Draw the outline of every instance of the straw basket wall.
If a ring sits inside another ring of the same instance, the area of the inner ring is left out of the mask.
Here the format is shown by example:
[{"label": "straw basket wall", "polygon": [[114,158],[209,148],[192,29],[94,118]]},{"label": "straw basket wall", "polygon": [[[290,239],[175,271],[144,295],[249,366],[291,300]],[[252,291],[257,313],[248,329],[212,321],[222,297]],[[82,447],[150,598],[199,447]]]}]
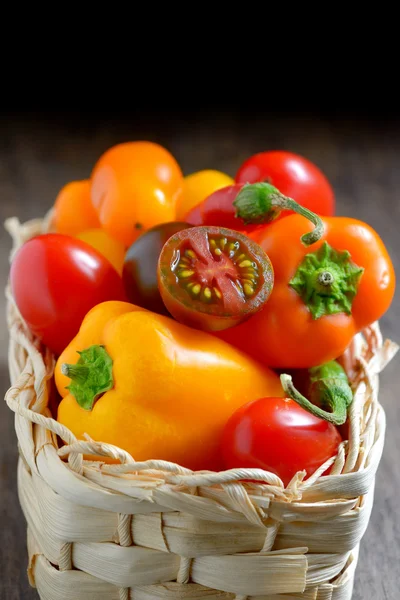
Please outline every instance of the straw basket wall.
[{"label": "straw basket wall", "polygon": [[[71,432],[52,419],[48,404],[54,365],[53,356],[32,337],[22,321],[7,289],[9,341],[9,366],[11,386],[6,395],[6,402],[15,415],[15,427],[20,455],[18,467],[18,487],[20,503],[27,522],[29,560],[27,576],[43,600],[154,600],[159,599],[206,600],[347,600],[351,598],[360,542],[367,527],[373,504],[375,477],[384,445],[385,413],[378,399],[379,374],[398,349],[394,342],[382,340],[378,322],[357,336],[341,360],[353,384],[355,395],[349,414],[349,438],[341,445],[339,453],[308,480],[299,472],[286,489],[276,475],[261,471],[236,470],[218,473],[193,473],[177,465],[158,461],[138,463],[124,451],[94,440],[78,441]],[[24,241],[37,234],[48,231],[49,217],[20,224],[15,218],[5,222],[14,242],[13,253]],[[84,461],[83,454],[118,457],[121,465]],[[331,476],[320,476],[333,463]],[[249,478],[270,484],[242,482]]]}]

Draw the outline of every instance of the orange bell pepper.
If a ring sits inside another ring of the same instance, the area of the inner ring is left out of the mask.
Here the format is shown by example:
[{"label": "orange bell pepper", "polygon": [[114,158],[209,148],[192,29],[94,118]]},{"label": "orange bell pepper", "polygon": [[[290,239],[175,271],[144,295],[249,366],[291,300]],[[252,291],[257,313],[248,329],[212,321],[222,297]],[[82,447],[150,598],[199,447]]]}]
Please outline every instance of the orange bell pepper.
[{"label": "orange bell pepper", "polygon": [[[270,258],[274,269],[274,288],[266,306],[248,322],[220,333],[219,337],[231,343],[271,367],[280,369],[307,368],[320,365],[339,357],[349,345],[354,335],[383,316],[390,306],[394,296],[395,284],[395,271],[387,249],[376,231],[367,224],[357,219],[345,217],[322,217],[316,228],[306,217],[299,215],[291,215],[265,226],[265,231],[257,233],[257,241]],[[239,195],[236,200],[240,215],[248,222],[254,222],[252,216],[261,223],[265,209],[265,220],[268,220],[268,198],[262,198],[263,202],[258,202],[264,184],[257,184],[257,187],[247,186],[243,204]],[[279,190],[274,191],[275,202],[279,201]],[[266,193],[273,186],[265,185]]]},{"label": "orange bell pepper", "polygon": [[189,328],[171,319],[123,302],[106,302],[92,309],[84,319],[79,333],[58,359],[55,373],[57,389],[63,398],[58,409],[58,420],[66,426],[81,440],[86,432],[95,440],[113,444],[128,451],[135,460],[164,459],[195,470],[204,469],[216,470],[220,468],[220,438],[226,421],[237,408],[250,401],[265,396],[284,396],[278,375],[210,334]]}]

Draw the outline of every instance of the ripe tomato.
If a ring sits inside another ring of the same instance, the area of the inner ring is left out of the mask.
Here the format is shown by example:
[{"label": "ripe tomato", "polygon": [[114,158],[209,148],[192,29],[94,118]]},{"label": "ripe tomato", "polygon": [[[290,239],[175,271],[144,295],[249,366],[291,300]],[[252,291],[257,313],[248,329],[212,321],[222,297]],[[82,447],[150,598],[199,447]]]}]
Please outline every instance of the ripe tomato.
[{"label": "ripe tomato", "polygon": [[134,304],[160,314],[170,315],[162,299],[158,288],[157,269],[158,262],[161,251],[164,245],[171,236],[175,233],[192,226],[184,222],[172,222],[158,225],[150,229],[139,237],[131,246],[126,253],[123,268],[123,281],[126,293],[129,301]]},{"label": "ripe tomato", "polygon": [[286,486],[297,472],[305,470],[308,476],[315,472],[325,461],[336,454],[342,439],[336,427],[327,421],[311,414],[289,398],[267,397],[253,401],[239,408],[229,419],[224,430],[222,440],[222,454],[225,468],[257,468],[269,471],[279,476]]},{"label": "ripe tomato", "polygon": [[107,150],[96,163],[91,175],[91,198],[102,226],[111,236],[119,240],[127,247],[144,231],[157,224],[174,220],[176,211],[176,203],[182,191],[183,175],[177,161],[167,149],[155,143],[144,141],[135,141],[116,145]]},{"label": "ripe tomato", "polygon": [[208,331],[219,331],[233,326],[248,319],[264,306],[272,291],[274,275],[270,260],[258,245],[241,233],[220,227],[209,227],[201,226],[183,230],[171,236],[162,249],[158,264],[158,283],[161,296],[168,310],[175,319],[187,325]]},{"label": "ripe tomato", "polygon": [[228,175],[222,172],[215,170],[204,170],[187,175],[184,179],[183,190],[177,205],[177,219],[183,218],[186,213],[193,208],[218,189],[234,184],[234,180]]},{"label": "ripe tomato", "polygon": [[75,237],[87,243],[98,251],[111,263],[119,274],[122,275],[123,266],[125,255],[125,246],[119,241],[111,237],[108,233],[101,229],[90,229],[82,232]]},{"label": "ripe tomato", "polygon": [[96,228],[100,226],[99,219],[91,201],[89,180],[80,180],[67,183],[59,192],[54,203],[54,212],[52,220],[52,225],[55,232],[68,235],[75,235],[86,229],[92,228]]},{"label": "ripe tomato", "polygon": [[[236,183],[254,183],[262,181],[266,181],[272,184],[283,194],[293,199],[301,205],[322,216],[333,216],[335,212],[335,199],[333,190],[326,176],[317,166],[307,159],[299,155],[285,151],[267,151],[258,153],[250,157],[241,165],[236,174],[235,179]],[[292,213],[283,210],[279,217],[280,218]]]},{"label": "ripe tomato", "polygon": [[110,263],[92,247],[80,240],[66,235],[49,233],[37,236],[28,241],[18,250],[13,259],[10,270],[10,279],[11,291],[21,315],[32,332],[57,355],[61,353],[77,333],[84,317],[89,310],[103,301],[114,300],[126,301],[122,280]]}]

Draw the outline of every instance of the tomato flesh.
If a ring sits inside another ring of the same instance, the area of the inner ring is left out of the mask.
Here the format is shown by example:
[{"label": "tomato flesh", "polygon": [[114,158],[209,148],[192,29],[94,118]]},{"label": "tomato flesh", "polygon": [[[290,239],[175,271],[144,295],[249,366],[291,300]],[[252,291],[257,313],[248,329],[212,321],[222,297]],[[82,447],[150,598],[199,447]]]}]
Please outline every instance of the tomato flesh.
[{"label": "tomato flesh", "polygon": [[219,331],[233,326],[249,318],[263,307],[269,298],[273,285],[273,269],[269,258],[257,244],[239,232],[224,228],[200,226],[184,230],[171,237],[164,246],[158,262],[158,285],[164,304],[175,319],[189,326],[209,331]]},{"label": "tomato flesh", "polygon": [[305,470],[308,476],[312,475],[323,463],[336,454],[342,438],[337,428],[332,424],[311,414],[289,398],[261,398],[243,406],[232,415],[225,427],[222,439],[222,453],[225,469],[240,468],[259,468],[279,476],[286,486],[297,472]]},{"label": "tomato flesh", "polygon": [[139,237],[130,247],[126,253],[124,261],[122,276],[125,290],[129,301],[136,305],[159,314],[170,315],[162,299],[158,288],[157,271],[158,260],[163,246],[172,235],[184,229],[192,226],[185,222],[170,222],[158,225],[150,229]]}]

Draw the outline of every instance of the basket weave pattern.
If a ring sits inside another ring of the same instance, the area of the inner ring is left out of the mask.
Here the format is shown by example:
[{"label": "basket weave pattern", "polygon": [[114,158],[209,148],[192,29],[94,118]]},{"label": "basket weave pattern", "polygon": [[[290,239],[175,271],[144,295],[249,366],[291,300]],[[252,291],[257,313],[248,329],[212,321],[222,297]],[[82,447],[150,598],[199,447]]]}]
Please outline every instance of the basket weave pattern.
[{"label": "basket weave pattern", "polygon": [[[177,465],[156,460],[139,463],[123,450],[94,440],[78,441],[71,432],[52,418],[48,404],[55,359],[28,331],[7,289],[9,341],[9,366],[11,385],[4,399],[15,414],[15,427],[19,446],[18,483],[19,499],[28,526],[29,578],[43,600],[154,600],[159,599],[206,600],[347,600],[351,598],[360,541],[368,525],[373,502],[375,477],[384,445],[385,413],[378,399],[379,374],[399,348],[389,340],[383,341],[378,322],[357,336],[341,359],[356,392],[349,413],[349,435],[337,454],[309,479],[299,472],[285,489],[278,476],[259,470],[234,470],[218,473],[192,472]],[[25,241],[34,235],[48,231],[49,218],[20,224],[15,218],[7,221],[6,226],[14,241],[13,253]],[[118,458],[121,464],[87,461],[84,454]],[[333,467],[329,476],[321,476],[329,466]],[[248,478],[265,483],[247,483]]]}]

